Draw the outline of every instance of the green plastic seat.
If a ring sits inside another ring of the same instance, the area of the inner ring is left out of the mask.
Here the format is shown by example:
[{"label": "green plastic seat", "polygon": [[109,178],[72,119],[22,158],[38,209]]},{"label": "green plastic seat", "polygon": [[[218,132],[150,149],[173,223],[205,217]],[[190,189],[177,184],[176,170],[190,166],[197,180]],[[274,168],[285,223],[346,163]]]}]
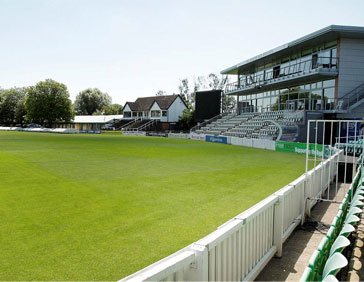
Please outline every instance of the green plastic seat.
[{"label": "green plastic seat", "polygon": [[343,201],[340,205],[339,208],[339,210],[341,210],[343,214],[343,217],[347,217],[346,216],[348,212],[348,202]]},{"label": "green plastic seat", "polygon": [[339,210],[337,216],[336,215],[337,219],[337,222],[339,230],[338,229],[338,233],[341,228],[343,224],[345,218],[344,213],[342,210]]},{"label": "green plastic seat", "polygon": [[358,194],[354,195],[352,202],[353,201],[354,202],[358,200],[363,201],[364,200],[364,196],[360,195],[361,194]]},{"label": "green plastic seat", "polygon": [[344,248],[350,245],[350,241],[345,237],[343,236],[339,236],[335,241],[332,246],[329,253],[329,257],[331,257],[334,253],[338,252],[342,252]]},{"label": "green plastic seat", "polygon": [[332,226],[331,226],[328,231],[326,235],[322,240],[324,240],[324,238],[327,238],[328,240],[329,247],[327,248],[330,249],[331,247],[331,246],[335,240],[336,239],[336,235],[335,228]]},{"label": "green plastic seat", "polygon": [[334,275],[335,276],[340,270],[346,266],[347,266],[348,262],[346,258],[340,253],[334,253],[327,261],[324,268],[322,275],[322,280],[326,278],[326,277],[330,275]]},{"label": "green plastic seat", "polygon": [[329,275],[327,276],[321,281],[326,282],[339,282],[339,280],[333,275]]},{"label": "green plastic seat", "polygon": [[309,267],[312,271],[311,277],[313,281],[316,281],[319,277],[318,273],[320,272],[320,259],[322,256],[318,250],[317,251],[316,249],[310,258],[309,263]]},{"label": "green plastic seat", "polygon": [[332,222],[331,227],[335,228],[334,229],[334,231],[333,235],[335,236],[331,237],[334,239],[330,241],[332,242],[330,243],[333,243],[333,240],[335,240],[339,233],[341,229],[341,225],[343,224],[344,220],[342,217],[338,217],[343,214],[342,213],[340,210],[340,214],[339,216],[335,216],[335,217]]},{"label": "green plastic seat", "polygon": [[357,216],[361,214],[362,213],[362,209],[359,208],[354,206],[355,207],[350,208],[350,209],[346,217],[347,218],[352,215],[356,215]]},{"label": "green plastic seat", "polygon": [[354,193],[352,185],[351,185],[348,190],[347,195],[348,193],[348,200],[351,201],[352,201],[352,196],[353,198]]},{"label": "green plastic seat", "polygon": [[350,207],[359,207],[359,208],[363,207],[364,203],[362,201],[358,200],[351,202]]},{"label": "green plastic seat", "polygon": [[319,279],[318,274],[321,274],[323,270],[325,263],[329,256],[329,251],[333,242],[330,242],[330,238],[326,236],[322,238],[318,247],[318,252],[320,253],[320,257],[318,265],[318,271],[317,273],[315,272],[318,276],[314,277],[317,279],[315,280]]},{"label": "green plastic seat", "polygon": [[358,187],[354,195],[354,197],[358,195],[364,196],[364,190],[363,186],[360,186],[360,188]]},{"label": "green plastic seat", "polygon": [[361,220],[356,216],[354,215],[352,215],[345,220],[345,224],[349,224],[354,225]]},{"label": "green plastic seat", "polygon": [[352,226],[354,225],[349,224],[345,224],[341,231],[340,232],[339,236],[349,237],[348,236],[356,229]]},{"label": "green plastic seat", "polygon": [[300,279],[300,282],[313,281],[314,281],[313,277],[313,273],[311,268],[307,267],[306,267]]}]

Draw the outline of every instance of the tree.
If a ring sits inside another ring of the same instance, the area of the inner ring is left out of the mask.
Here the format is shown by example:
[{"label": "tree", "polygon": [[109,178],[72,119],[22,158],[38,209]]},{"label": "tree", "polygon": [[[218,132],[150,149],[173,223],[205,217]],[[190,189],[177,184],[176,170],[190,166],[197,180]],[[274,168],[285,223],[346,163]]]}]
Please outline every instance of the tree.
[{"label": "tree", "polygon": [[22,124],[24,120],[25,116],[25,109],[24,105],[27,92],[26,88],[13,88],[9,89],[0,91],[0,123],[8,125]]},{"label": "tree", "polygon": [[183,112],[182,116],[180,118],[179,122],[182,128],[191,128],[195,123],[195,111],[190,109],[185,109]]},{"label": "tree", "polygon": [[155,95],[158,96],[165,96],[166,94],[166,92],[162,90],[158,90],[160,91],[157,91]]},{"label": "tree", "polygon": [[[197,91],[206,90],[223,90],[225,86],[228,82],[228,79],[220,75],[214,73],[210,73],[207,77],[203,76],[194,77],[192,83],[187,78],[181,79],[178,87],[180,95],[184,98],[187,104],[190,108],[194,108],[195,99],[195,95]],[[228,96],[222,91],[222,111],[225,112],[235,109],[236,105],[236,99],[232,96]]]},{"label": "tree", "polygon": [[93,115],[117,115],[122,114],[123,106],[122,106],[119,104],[111,104],[113,105],[104,106],[101,110],[97,110]]},{"label": "tree", "polygon": [[110,106],[112,101],[111,97],[106,93],[100,91],[99,89],[95,88],[89,88],[80,92],[76,97],[74,105],[75,110],[77,114],[82,115],[91,115],[98,111],[101,112],[104,106]]},{"label": "tree", "polygon": [[188,106],[191,106],[191,99],[189,83],[188,78],[183,78],[185,79],[181,79],[178,87],[179,91],[179,93],[182,97]]},{"label": "tree", "polygon": [[70,121],[74,116],[74,112],[66,85],[62,84],[51,79],[47,79],[47,80],[39,82],[34,86],[28,87],[28,96],[25,102],[26,118],[28,121],[51,127],[56,122]]}]

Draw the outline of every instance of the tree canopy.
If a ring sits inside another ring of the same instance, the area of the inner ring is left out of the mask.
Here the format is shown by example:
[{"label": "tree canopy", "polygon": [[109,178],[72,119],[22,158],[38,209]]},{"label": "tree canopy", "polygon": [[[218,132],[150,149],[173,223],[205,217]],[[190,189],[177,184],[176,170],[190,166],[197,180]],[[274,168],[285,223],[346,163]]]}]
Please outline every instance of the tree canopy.
[{"label": "tree canopy", "polygon": [[104,106],[101,110],[97,110],[97,111],[92,114],[94,115],[117,115],[122,114],[122,112],[123,106],[122,106],[119,104],[112,104],[110,105]]},{"label": "tree canopy", "polygon": [[28,121],[51,127],[54,123],[64,121],[70,121],[74,117],[74,113],[71,101],[69,97],[69,93],[65,85],[48,78],[47,80],[39,82],[34,86],[28,87],[28,96],[25,103],[26,117]]},{"label": "tree canopy", "polygon": [[98,112],[101,112],[104,107],[107,106],[111,106],[112,99],[111,98],[108,94],[103,92],[96,88],[89,88],[80,92],[76,97],[74,105],[75,111],[77,114],[82,115],[91,115]]},{"label": "tree canopy", "polygon": [[26,88],[13,88],[5,90],[0,89],[0,124],[10,125],[21,124],[24,122],[25,114],[25,109],[24,105],[27,92]]},{"label": "tree canopy", "polygon": [[[221,75],[213,73],[208,74],[210,75],[205,76],[201,76],[193,77],[192,81],[187,78],[180,79],[180,82],[178,87],[179,91],[179,94],[183,97],[190,109],[194,108],[195,100],[195,95],[197,91],[206,90],[223,90],[225,86],[229,81]],[[228,111],[235,108],[236,104],[236,99],[232,96],[227,96],[223,91],[222,96],[222,112]]]}]

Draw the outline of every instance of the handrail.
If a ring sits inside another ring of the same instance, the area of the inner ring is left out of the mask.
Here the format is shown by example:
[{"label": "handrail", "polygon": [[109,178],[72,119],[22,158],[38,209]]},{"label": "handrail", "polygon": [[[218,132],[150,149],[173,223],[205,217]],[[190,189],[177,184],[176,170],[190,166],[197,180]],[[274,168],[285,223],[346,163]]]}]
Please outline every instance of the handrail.
[{"label": "handrail", "polygon": [[148,127],[154,125],[152,124],[157,123],[158,120],[155,120],[153,119],[151,120],[137,128],[137,131],[148,128]]},{"label": "handrail", "polygon": [[219,114],[213,117],[208,120],[198,124],[190,129],[190,132],[197,130],[206,125],[228,114],[226,113],[223,113]]},{"label": "handrail", "polygon": [[[317,62],[312,59],[306,60],[295,64],[283,67],[277,66],[277,68],[273,68],[273,70],[259,74],[254,74],[246,75],[240,78],[239,81],[227,84],[224,92],[232,92],[232,91],[249,87],[257,87],[265,84],[269,81],[290,75],[301,73],[308,73],[320,68],[332,69],[333,68],[337,69],[338,67],[339,57],[317,57]],[[328,59],[328,63],[324,61]]]},{"label": "handrail", "polygon": [[364,98],[364,83],[363,83],[358,86],[350,91],[342,97],[341,98],[341,99],[345,99],[346,102],[347,100],[347,104],[344,103],[344,107],[350,108],[350,107]]},{"label": "handrail", "polygon": [[127,123],[121,127],[120,126],[117,130],[121,129],[122,130],[128,126],[129,126],[139,120],[141,120],[141,118],[137,118]]}]

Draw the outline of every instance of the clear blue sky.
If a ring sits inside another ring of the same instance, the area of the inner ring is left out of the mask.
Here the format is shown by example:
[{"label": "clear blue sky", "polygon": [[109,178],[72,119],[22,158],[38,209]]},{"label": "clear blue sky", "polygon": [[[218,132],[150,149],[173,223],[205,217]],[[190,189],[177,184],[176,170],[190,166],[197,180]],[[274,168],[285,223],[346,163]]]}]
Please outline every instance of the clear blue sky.
[{"label": "clear blue sky", "polygon": [[129,100],[134,101],[137,97],[154,95],[158,90],[163,90],[170,94],[177,91],[179,79],[216,72],[249,58],[331,24],[352,25],[364,26],[364,0],[324,0],[288,1],[200,0],[22,0],[0,0],[0,34],[1,38],[0,59],[0,87],[29,86],[47,78],[52,78],[67,85],[73,101],[79,91],[89,87],[97,87],[111,95],[115,103],[123,103]]}]

